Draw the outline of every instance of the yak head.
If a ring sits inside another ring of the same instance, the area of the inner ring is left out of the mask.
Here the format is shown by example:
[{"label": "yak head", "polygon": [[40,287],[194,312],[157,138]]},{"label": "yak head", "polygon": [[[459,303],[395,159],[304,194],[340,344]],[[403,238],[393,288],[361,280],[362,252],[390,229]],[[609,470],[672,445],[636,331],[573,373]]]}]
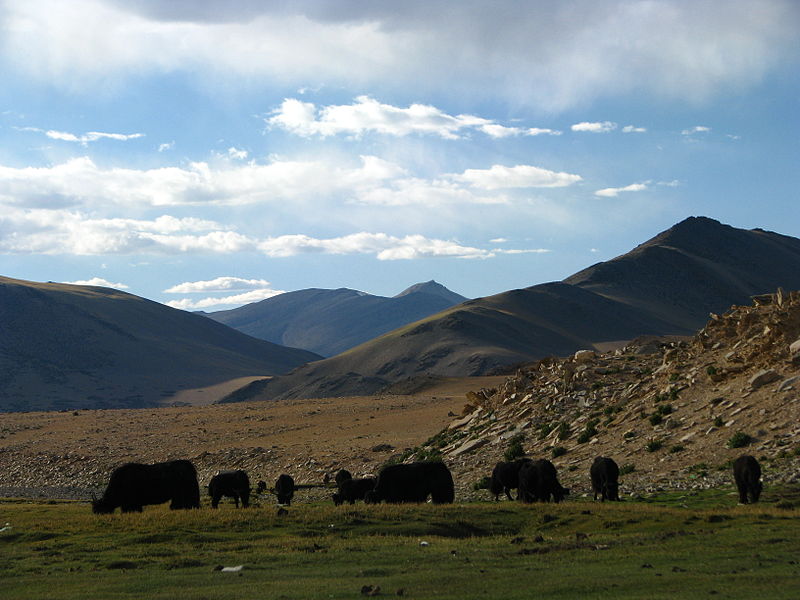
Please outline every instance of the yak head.
[{"label": "yak head", "polygon": [[94,493],[92,493],[92,510],[94,514],[109,514],[114,511],[114,507],[105,502],[104,498],[98,499]]}]

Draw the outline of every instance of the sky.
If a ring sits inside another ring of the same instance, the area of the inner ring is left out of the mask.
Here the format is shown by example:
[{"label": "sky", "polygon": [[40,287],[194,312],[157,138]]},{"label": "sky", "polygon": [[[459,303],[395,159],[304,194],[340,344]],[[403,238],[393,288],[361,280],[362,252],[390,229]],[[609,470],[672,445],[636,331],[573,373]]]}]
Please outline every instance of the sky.
[{"label": "sky", "polygon": [[800,238],[800,3],[793,0],[728,0],[402,1],[297,0],[275,3],[252,0],[0,0],[0,275],[20,279],[110,286],[185,310],[223,310],[297,289],[347,287],[387,297],[431,278],[466,297],[480,297],[555,280],[624,253],[689,216],[707,216],[739,228],[761,228]]}]

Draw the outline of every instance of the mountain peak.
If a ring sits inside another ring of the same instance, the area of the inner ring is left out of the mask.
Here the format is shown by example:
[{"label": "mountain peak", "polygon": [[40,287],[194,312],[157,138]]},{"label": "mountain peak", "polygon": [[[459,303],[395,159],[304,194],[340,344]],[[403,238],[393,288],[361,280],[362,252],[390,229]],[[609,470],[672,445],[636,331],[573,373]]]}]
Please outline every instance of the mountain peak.
[{"label": "mountain peak", "polygon": [[424,293],[442,297],[456,304],[458,304],[468,299],[450,290],[444,286],[433,280],[419,283],[411,286],[402,292],[396,295],[395,298],[399,298],[405,296],[416,293]]}]

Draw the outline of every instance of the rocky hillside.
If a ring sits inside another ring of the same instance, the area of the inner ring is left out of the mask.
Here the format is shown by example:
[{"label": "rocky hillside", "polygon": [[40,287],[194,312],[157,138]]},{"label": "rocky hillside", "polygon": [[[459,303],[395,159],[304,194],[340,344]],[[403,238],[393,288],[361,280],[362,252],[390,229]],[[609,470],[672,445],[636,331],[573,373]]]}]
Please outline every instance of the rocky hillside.
[{"label": "rocky hillside", "polygon": [[531,456],[552,458],[567,486],[586,490],[588,466],[596,455],[612,456],[627,473],[622,479],[624,488],[642,492],[671,487],[696,488],[730,481],[729,461],[743,453],[753,454],[764,463],[765,480],[800,483],[800,292],[779,293],[755,297],[753,306],[735,306],[722,315],[712,314],[706,326],[691,338],[642,338],[612,353],[579,351],[569,358],[541,360],[524,367],[498,387],[470,393],[462,415],[417,451],[418,456],[438,452],[465,480],[478,481],[515,441]]},{"label": "rocky hillside", "polygon": [[800,289],[800,240],[759,229],[741,230],[704,217],[691,217],[674,226],[622,256],[588,268],[560,282],[552,282],[465,302],[372,340],[338,356],[313,363],[269,383],[260,398],[321,397],[374,393],[406,378],[429,374],[443,376],[470,376],[486,374],[503,367],[552,355],[563,356],[581,349],[602,350],[641,335],[691,334],[703,325],[709,313],[749,301],[750,296],[779,288]]}]

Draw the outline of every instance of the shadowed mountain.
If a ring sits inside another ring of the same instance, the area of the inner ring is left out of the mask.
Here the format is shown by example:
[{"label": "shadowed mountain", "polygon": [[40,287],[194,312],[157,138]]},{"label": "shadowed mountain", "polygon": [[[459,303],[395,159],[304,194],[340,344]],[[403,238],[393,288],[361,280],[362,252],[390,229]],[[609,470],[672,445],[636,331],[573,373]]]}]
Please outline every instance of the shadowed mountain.
[{"label": "shadowed mountain", "polygon": [[0,411],[157,406],[179,390],[200,387],[244,376],[278,374],[320,357],[307,351],[283,347],[250,337],[208,319],[110,288],[29,282],[0,277]]},{"label": "shadowed mountain", "polygon": [[597,348],[606,343],[631,339],[640,335],[691,334],[706,322],[709,312],[720,312],[735,304],[747,304],[751,295],[773,291],[777,288],[800,289],[800,239],[761,230],[739,230],[707,218],[693,217],[680,223],[624,255],[588,268],[560,282],[547,283],[466,302],[381,336],[340,355],[302,367],[270,382],[259,397],[267,398],[357,395],[376,392],[403,379],[424,375],[461,376],[485,374],[498,367],[554,355],[566,355],[583,348]]},{"label": "shadowed mountain", "polygon": [[286,293],[235,309],[204,314],[208,317],[254,337],[291,347],[302,348],[324,356],[333,356],[397,328],[436,313],[466,299],[433,281],[414,285],[393,298],[377,296],[349,289],[309,289]]}]

